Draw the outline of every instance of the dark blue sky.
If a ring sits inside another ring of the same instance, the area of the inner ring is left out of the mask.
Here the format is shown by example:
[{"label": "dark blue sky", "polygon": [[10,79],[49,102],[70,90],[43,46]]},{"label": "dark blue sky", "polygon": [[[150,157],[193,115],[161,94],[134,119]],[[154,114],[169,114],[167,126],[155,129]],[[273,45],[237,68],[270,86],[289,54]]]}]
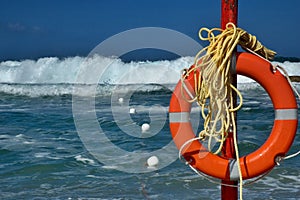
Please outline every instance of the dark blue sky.
[{"label": "dark blue sky", "polygon": [[[188,35],[203,44],[197,37],[198,30],[204,26],[211,28],[220,26],[220,0],[194,0],[188,1],[176,0],[65,0],[1,0],[0,5],[0,60],[17,60],[29,58],[34,59],[49,56],[67,57],[76,55],[85,56],[97,45],[102,41],[113,35],[126,30],[134,28],[152,26],[172,29]],[[279,56],[289,56],[300,57],[300,0],[239,0],[239,16],[238,25],[251,33],[256,35],[260,41],[268,47],[277,51]]]}]

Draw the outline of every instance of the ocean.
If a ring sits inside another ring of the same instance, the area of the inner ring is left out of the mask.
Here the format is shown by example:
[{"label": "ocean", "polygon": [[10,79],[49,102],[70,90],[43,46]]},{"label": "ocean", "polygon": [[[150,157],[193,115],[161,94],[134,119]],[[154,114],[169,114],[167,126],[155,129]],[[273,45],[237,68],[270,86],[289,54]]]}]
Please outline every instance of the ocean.
[{"label": "ocean", "polygon": [[[122,62],[119,58],[111,57],[94,56],[89,58],[73,57],[62,59],[54,57],[41,58],[37,60],[5,61],[0,63],[0,199],[150,199],[220,199],[220,185],[198,175],[178,159],[178,150],[174,146],[169,129],[168,114],[169,101],[175,85],[179,79],[181,70],[190,66],[193,61],[193,57],[182,57],[174,60]],[[242,155],[248,154],[262,145],[268,136],[273,125],[274,113],[270,99],[264,89],[252,80],[245,77],[238,76],[238,87],[244,98],[244,105],[238,112],[238,132],[239,148]],[[280,166],[276,166],[271,172],[254,183],[243,187],[244,199],[300,199],[300,161],[299,156],[282,162]],[[300,63],[284,62],[279,64],[284,67],[290,75],[300,75]],[[201,129],[201,121],[196,105],[191,113],[194,130]],[[300,149],[300,135],[298,130],[295,140],[288,154],[296,152]],[[150,156],[157,156],[160,163],[155,167],[147,167],[145,164]],[[145,132],[141,131],[141,126],[146,123],[150,125],[150,130]],[[105,70],[98,71],[92,67],[99,65],[106,66]],[[83,74],[91,69],[96,74]],[[300,90],[300,85],[294,82],[296,88]],[[130,109],[135,110],[129,114]]]}]

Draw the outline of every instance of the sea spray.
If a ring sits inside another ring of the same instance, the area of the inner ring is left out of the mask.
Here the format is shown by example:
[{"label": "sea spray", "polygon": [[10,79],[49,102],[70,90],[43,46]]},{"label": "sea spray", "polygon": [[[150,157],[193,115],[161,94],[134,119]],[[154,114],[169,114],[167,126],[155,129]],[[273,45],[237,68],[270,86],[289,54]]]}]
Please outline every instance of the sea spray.
[{"label": "sea spray", "polygon": [[[123,86],[122,91],[130,90],[131,85],[141,85],[140,89],[143,91],[160,90],[164,86],[172,90],[180,78],[180,73],[183,68],[188,68],[193,62],[193,57],[182,57],[175,60],[144,61],[130,62],[125,63],[120,58],[114,57],[105,57],[97,55],[88,58],[76,56],[62,59],[55,57],[47,57],[36,60],[8,61],[0,62],[0,91],[9,94],[14,94],[32,96],[46,96],[72,94],[74,87],[88,87],[89,84],[96,84],[88,76],[83,79],[77,79],[81,72],[88,68],[105,68],[104,72],[99,76],[97,92],[98,95],[110,95],[112,91],[116,89],[116,86]],[[290,75],[300,75],[300,62],[296,63],[286,61],[283,63],[274,62],[274,64],[278,64],[284,67]],[[249,83],[254,83],[254,81],[244,76],[238,76],[238,83],[244,84]]]}]

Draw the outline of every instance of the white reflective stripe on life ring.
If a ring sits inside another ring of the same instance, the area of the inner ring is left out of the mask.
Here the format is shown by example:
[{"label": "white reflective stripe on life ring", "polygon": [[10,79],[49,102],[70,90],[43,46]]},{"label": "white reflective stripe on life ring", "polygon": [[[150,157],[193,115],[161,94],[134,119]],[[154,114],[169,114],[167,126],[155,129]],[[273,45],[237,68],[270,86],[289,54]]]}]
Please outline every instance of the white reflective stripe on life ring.
[{"label": "white reflective stripe on life ring", "polygon": [[169,113],[169,122],[172,123],[181,123],[190,122],[190,113],[188,112],[173,112]]},{"label": "white reflective stripe on life ring", "polygon": [[299,110],[295,109],[275,109],[275,120],[297,120],[297,111]]}]

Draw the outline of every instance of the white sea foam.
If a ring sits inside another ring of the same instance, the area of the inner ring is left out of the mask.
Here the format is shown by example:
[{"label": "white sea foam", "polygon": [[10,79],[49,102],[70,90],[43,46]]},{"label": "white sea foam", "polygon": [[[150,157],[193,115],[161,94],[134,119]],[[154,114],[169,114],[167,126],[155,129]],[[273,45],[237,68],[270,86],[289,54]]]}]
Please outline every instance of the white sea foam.
[{"label": "white sea foam", "polygon": [[[175,60],[147,61],[124,63],[121,59],[113,57],[105,57],[97,55],[89,58],[81,57],[73,57],[62,59],[55,57],[51,57],[41,58],[37,60],[9,61],[0,62],[0,92],[4,92],[10,94],[18,94],[32,96],[72,94],[75,85],[101,84],[108,85],[151,84],[174,85],[179,81],[180,73],[183,68],[187,68],[193,64],[193,57],[182,57]],[[284,67],[290,75],[300,75],[300,63],[286,62],[282,63],[274,62],[274,64],[278,64]],[[255,82],[243,76],[238,76],[238,83],[243,83],[245,84]],[[81,75],[88,70],[90,70],[89,74]]]},{"label": "white sea foam", "polygon": [[36,153],[35,152],[34,157],[38,158],[42,158],[47,157],[51,154],[48,152],[38,152],[40,153]]},{"label": "white sea foam", "polygon": [[85,164],[90,164],[91,165],[95,164],[95,161],[91,159],[82,157],[81,155],[79,155],[75,156],[75,158],[76,160],[81,162]]},{"label": "white sea foam", "polygon": [[[94,83],[88,78],[79,81],[77,74],[82,72],[86,69],[91,68],[100,68],[107,69],[101,74],[103,75],[98,83],[121,84],[158,83],[164,82],[165,83],[176,83],[178,80],[180,69],[189,67],[193,61],[193,57],[184,57],[171,61],[166,60],[160,61],[147,61],[124,63],[119,58],[98,56],[97,55],[90,58],[80,57],[77,56],[64,59],[60,59],[56,57],[51,57],[41,58],[37,60],[11,61],[0,62],[0,83],[21,84],[89,84]],[[92,76],[94,74],[88,74]],[[160,78],[163,80],[158,80]]]},{"label": "white sea foam", "polygon": [[119,167],[114,165],[109,166],[111,165],[105,165],[101,167],[104,169],[117,169]]}]

